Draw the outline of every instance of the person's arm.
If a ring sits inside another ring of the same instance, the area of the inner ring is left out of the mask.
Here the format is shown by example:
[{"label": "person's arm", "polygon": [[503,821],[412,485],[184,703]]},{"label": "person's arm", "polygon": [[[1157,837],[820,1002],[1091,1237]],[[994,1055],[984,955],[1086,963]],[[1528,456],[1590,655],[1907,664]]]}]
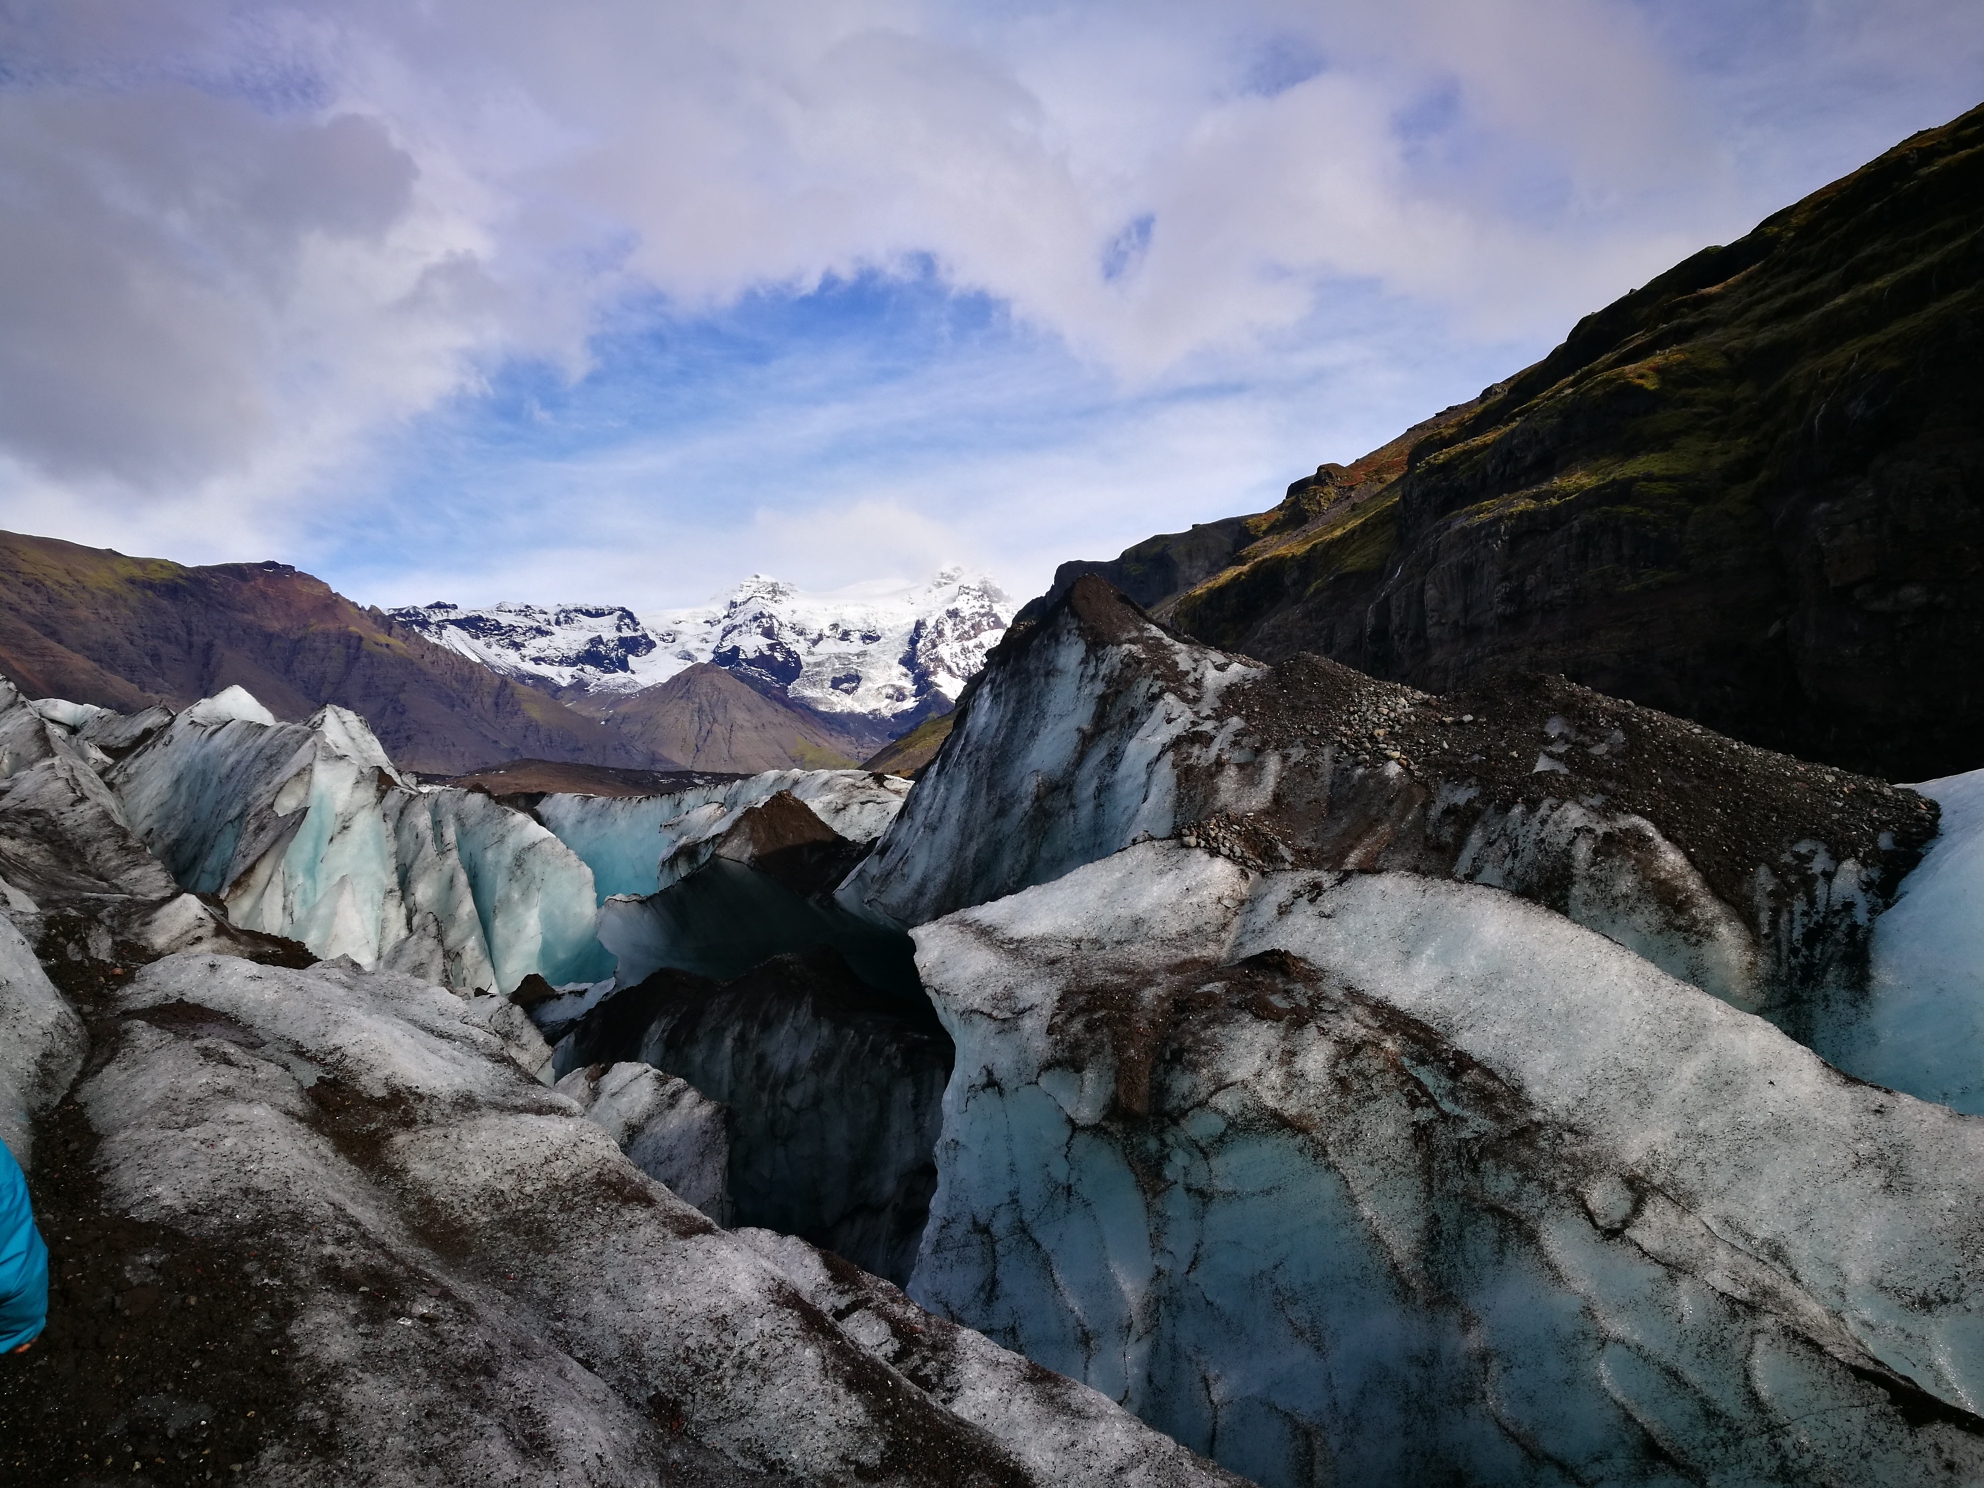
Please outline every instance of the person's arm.
[{"label": "person's arm", "polygon": [[34,1224],[25,1178],[9,1150],[0,1143],[0,1353],[23,1353],[45,1326],[48,1291],[47,1250]]}]

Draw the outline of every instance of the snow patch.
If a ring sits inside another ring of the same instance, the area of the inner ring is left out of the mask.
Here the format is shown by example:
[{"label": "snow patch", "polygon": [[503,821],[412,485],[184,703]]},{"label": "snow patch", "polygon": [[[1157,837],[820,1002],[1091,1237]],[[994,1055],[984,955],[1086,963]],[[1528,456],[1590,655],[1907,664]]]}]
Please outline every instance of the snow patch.
[{"label": "snow patch", "polygon": [[278,720],[247,689],[237,684],[228,687],[214,696],[200,700],[187,709],[182,716],[192,723],[214,725],[235,721],[272,725]]}]

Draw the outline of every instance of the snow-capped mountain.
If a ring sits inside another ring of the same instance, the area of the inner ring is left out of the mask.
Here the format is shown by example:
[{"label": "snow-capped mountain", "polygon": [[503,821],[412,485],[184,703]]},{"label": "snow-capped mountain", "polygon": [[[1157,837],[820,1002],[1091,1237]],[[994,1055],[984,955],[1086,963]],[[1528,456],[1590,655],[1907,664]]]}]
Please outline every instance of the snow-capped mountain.
[{"label": "snow-capped mountain", "polygon": [[656,686],[692,665],[709,662],[780,690],[790,699],[820,712],[896,718],[940,698],[953,701],[1009,626],[1015,610],[1008,596],[987,578],[967,579],[961,568],[947,568],[927,582],[905,590],[877,590],[870,586],[814,596],[773,578],[756,574],[706,606],[640,615],[624,607],[586,604],[545,607],[509,603],[474,609],[443,602],[395,609],[392,618],[500,673],[542,684],[597,693],[630,693]]}]

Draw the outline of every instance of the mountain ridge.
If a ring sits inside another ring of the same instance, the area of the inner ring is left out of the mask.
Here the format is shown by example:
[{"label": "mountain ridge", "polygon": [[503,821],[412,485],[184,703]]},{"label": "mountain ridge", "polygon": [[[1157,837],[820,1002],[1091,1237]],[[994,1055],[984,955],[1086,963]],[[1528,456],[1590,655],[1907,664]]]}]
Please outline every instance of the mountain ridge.
[{"label": "mountain ridge", "polygon": [[609,698],[638,696],[698,665],[716,665],[775,700],[789,701],[817,716],[830,733],[849,733],[872,749],[950,707],[1012,620],[1013,606],[996,584],[953,565],[923,583],[892,591],[861,585],[862,592],[815,595],[767,575],[754,574],[705,605],[639,614],[625,606],[602,604],[463,606],[444,601],[394,608],[392,618],[451,649],[568,702],[587,696],[601,701],[583,711],[609,717],[617,710]]},{"label": "mountain ridge", "polygon": [[633,750],[555,700],[432,644],[379,612],[361,608],[315,577],[279,563],[190,566],[24,534],[0,533],[0,668],[33,696],[58,696],[128,711],[159,703],[179,708],[239,683],[284,720],[300,721],[328,702],[353,708],[408,768],[452,775],[518,755],[641,769],[676,769],[676,762]]},{"label": "mountain ridge", "polygon": [[1706,724],[1749,742],[1900,780],[1949,775],[1979,763],[1984,696],[1972,659],[1984,641],[1984,441],[1976,417],[1984,381],[1984,107],[1909,140],[1766,220],[1733,244],[1705,249],[1578,324],[1548,356],[1346,467],[1328,463],[1294,483],[1276,508],[1149,539],[1110,561],[1063,564],[1050,594],[1096,572],[1191,638],[1273,662],[1303,650],[1436,692],[1510,672],[1550,673]]}]

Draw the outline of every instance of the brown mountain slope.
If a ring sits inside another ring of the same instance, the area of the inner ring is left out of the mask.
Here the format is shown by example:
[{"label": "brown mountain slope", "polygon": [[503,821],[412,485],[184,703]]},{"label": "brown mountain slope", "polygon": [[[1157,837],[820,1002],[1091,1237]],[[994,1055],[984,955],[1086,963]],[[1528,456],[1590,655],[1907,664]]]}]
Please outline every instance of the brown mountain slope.
[{"label": "brown mountain slope", "polygon": [[630,749],[644,749],[683,763],[678,767],[705,771],[751,773],[786,768],[849,768],[868,750],[831,729],[816,714],[760,693],[721,667],[706,663],[693,666],[657,686],[630,695],[592,694],[572,698],[571,707],[601,720],[603,731]]},{"label": "brown mountain slope", "polygon": [[640,748],[543,695],[458,656],[347,600],[307,573],[275,563],[190,567],[37,537],[0,532],[0,669],[32,696],[57,696],[128,710],[162,702],[177,708],[238,682],[282,718],[300,720],[325,703],[339,703],[364,716],[396,762],[410,769],[450,775],[518,756],[646,769],[673,769],[676,762]]},{"label": "brown mountain slope", "polygon": [[931,763],[949,735],[956,720],[952,712],[926,719],[910,731],[890,743],[863,763],[862,768],[875,773],[892,774],[914,779]]},{"label": "brown mountain slope", "polygon": [[[1584,321],[1543,361],[1352,467],[1303,479],[1276,510],[1242,521],[1253,539],[1216,573],[1142,599],[1190,636],[1272,660],[1305,650],[1438,692],[1516,671],[1550,673],[1703,722],[1750,742],[1898,779],[1923,779],[1983,765],[1984,761],[1984,352],[1984,108],[1921,135],[1765,222],[1737,243],[1704,251]],[[1147,542],[1123,555],[1147,572],[1159,561]]]}]

